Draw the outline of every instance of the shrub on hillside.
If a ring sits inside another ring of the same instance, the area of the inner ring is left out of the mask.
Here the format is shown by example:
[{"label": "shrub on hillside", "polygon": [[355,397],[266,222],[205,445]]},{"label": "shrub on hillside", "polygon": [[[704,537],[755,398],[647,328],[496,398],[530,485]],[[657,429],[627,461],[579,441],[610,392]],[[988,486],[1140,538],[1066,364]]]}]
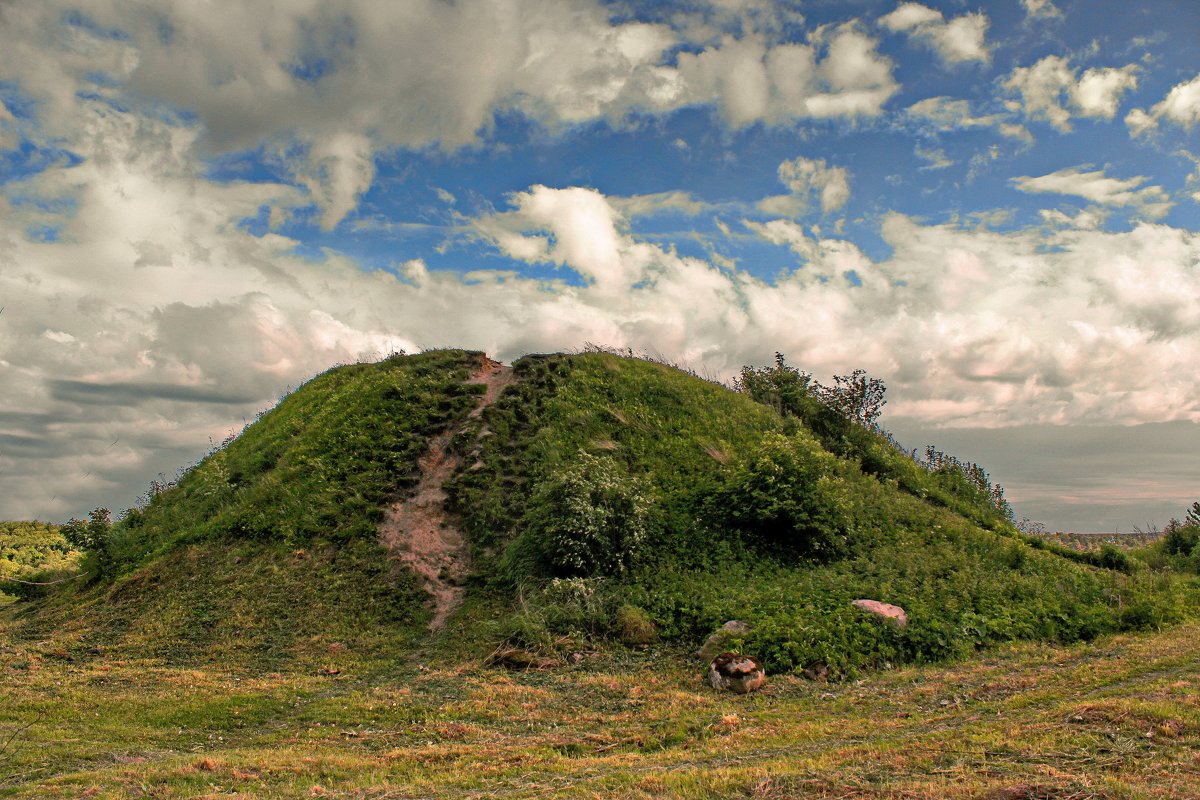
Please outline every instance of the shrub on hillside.
[{"label": "shrub on hillside", "polygon": [[100,507],[90,512],[88,521],[73,518],[59,528],[59,533],[71,548],[85,553],[85,571],[94,571],[96,577],[103,576],[110,571],[112,564],[112,521],[109,509]]},{"label": "shrub on hillside", "polygon": [[1163,549],[1168,555],[1183,556],[1191,556],[1200,544],[1200,525],[1169,525],[1163,540]]},{"label": "shrub on hillside", "polygon": [[614,576],[622,574],[635,562],[647,536],[648,497],[640,482],[627,475],[613,458],[580,452],[574,461],[545,478],[535,489],[525,517],[526,529],[531,543],[550,573],[562,577]]},{"label": "shrub on hillside", "polygon": [[718,523],[738,531],[749,541],[779,555],[793,555],[823,561],[832,560],[850,553],[861,513],[856,491],[846,478],[847,464],[821,448],[806,432],[798,431],[790,436],[776,433],[768,434],[749,456],[734,466],[725,484],[713,497],[712,509]]}]

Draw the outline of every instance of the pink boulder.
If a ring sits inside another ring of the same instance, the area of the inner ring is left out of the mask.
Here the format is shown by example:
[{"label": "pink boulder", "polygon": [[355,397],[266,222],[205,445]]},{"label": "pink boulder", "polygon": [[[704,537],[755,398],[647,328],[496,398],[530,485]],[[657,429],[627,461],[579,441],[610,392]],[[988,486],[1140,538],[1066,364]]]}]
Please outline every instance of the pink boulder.
[{"label": "pink boulder", "polygon": [[899,627],[906,627],[908,620],[905,610],[899,606],[868,599],[857,599],[852,602],[854,606],[886,620],[893,622]]}]

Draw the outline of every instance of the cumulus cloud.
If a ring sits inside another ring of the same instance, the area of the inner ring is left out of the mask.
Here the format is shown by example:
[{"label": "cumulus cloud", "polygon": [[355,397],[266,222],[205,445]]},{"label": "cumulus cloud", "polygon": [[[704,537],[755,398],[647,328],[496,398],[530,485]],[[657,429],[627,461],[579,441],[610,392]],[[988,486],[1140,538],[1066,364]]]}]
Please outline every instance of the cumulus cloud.
[{"label": "cumulus cloud", "polygon": [[1047,121],[1059,131],[1071,131],[1072,112],[1086,118],[1111,119],[1116,115],[1122,95],[1137,87],[1139,67],[1134,63],[1118,68],[1090,68],[1080,73],[1065,57],[1050,55],[1027,67],[1018,67],[1001,83],[1008,92],[1019,96],[1020,100],[1011,101],[1011,106],[1030,119]]},{"label": "cumulus cloud", "polygon": [[1139,108],[1132,109],[1124,120],[1134,137],[1156,130],[1161,121],[1165,120],[1190,131],[1193,126],[1200,121],[1200,74],[1194,78],[1172,87],[1164,99],[1151,108],[1149,112]]},{"label": "cumulus cloud", "polygon": [[1062,13],[1051,0],[1021,0],[1021,4],[1025,11],[1027,20],[1042,20],[1062,17]]},{"label": "cumulus cloud", "polygon": [[707,103],[715,103],[728,123],[736,128],[760,121],[779,123],[800,118],[876,117],[899,88],[892,75],[892,62],[877,52],[875,41],[852,25],[844,25],[833,32],[828,41],[814,44],[790,43],[769,46],[763,37],[724,38],[721,42],[696,53],[680,53],[676,73],[679,92],[668,99],[664,94],[660,107]]},{"label": "cumulus cloud", "polygon": [[[745,223],[747,233],[791,249],[796,267],[767,282],[718,259],[691,258],[637,236],[630,218],[655,207],[690,208],[686,195],[614,199],[590,188],[534,186],[511,196],[509,208],[470,219],[476,236],[510,259],[557,267],[558,279],[522,277],[510,271],[439,272],[414,259],[389,272],[368,272],[333,251],[317,261],[296,255],[293,241],[271,232],[256,236],[235,223],[259,208],[304,203],[303,193],[288,185],[207,182],[187,154],[198,145],[190,128],[133,116],[99,102],[87,107],[93,147],[78,164],[60,164],[25,181],[21,191],[71,194],[75,210],[54,243],[31,240],[20,217],[1,216],[0,397],[0,482],[6,515],[77,514],[98,503],[132,502],[130,487],[194,458],[208,437],[218,440],[294,384],[334,363],[452,342],[506,358],[593,341],[659,351],[726,376],[781,349],[793,362],[825,375],[862,365],[892,386],[891,411],[943,424],[1200,419],[1192,354],[1200,343],[1200,236],[1154,224],[1115,234],[1078,226],[997,233],[888,215],[879,231],[893,255],[876,261],[852,243],[782,219]],[[844,202],[849,180],[838,168],[812,158],[781,164],[780,177],[793,189],[834,210]],[[1123,184],[1095,194],[1112,200],[1147,187]]]},{"label": "cumulus cloud", "polygon": [[1072,167],[1037,177],[1021,176],[1011,179],[1014,186],[1021,191],[1029,193],[1048,193],[1078,196],[1095,203],[1108,206],[1131,207],[1140,215],[1149,219],[1157,219],[1169,212],[1173,205],[1167,193],[1159,186],[1143,186],[1149,178],[1138,176],[1124,180],[1107,177],[1103,170],[1086,171],[1081,167]]},{"label": "cumulus cloud", "polygon": [[[491,131],[498,113],[518,112],[553,130],[601,119],[620,125],[631,113],[668,113],[687,106],[710,105],[735,129],[758,122],[782,124],[803,118],[853,118],[877,115],[897,89],[890,61],[877,53],[875,41],[851,24],[813,36],[811,43],[780,43],[775,33],[784,20],[761,9],[741,9],[747,24],[712,41],[709,27],[612,21],[608,7],[593,0],[495,0],[467,5],[428,0],[393,4],[356,0],[287,3],[249,2],[215,12],[205,6],[156,0],[91,4],[82,15],[64,0],[0,8],[6,35],[0,58],[0,81],[15,81],[38,105],[46,127],[68,131],[81,96],[103,96],[126,107],[133,104],[194,114],[206,133],[200,144],[212,154],[264,147],[279,154],[320,212],[322,226],[329,230],[346,217],[372,182],[378,152],[435,148],[452,151],[479,143]],[[12,146],[12,134],[0,118],[0,147]]]},{"label": "cumulus cloud", "polygon": [[624,197],[612,197],[608,198],[611,205],[627,218],[653,216],[666,213],[676,213],[688,216],[695,216],[713,208],[710,204],[698,200],[689,193],[681,191],[662,192]]},{"label": "cumulus cloud", "polygon": [[969,13],[946,21],[941,12],[915,2],[907,2],[898,6],[895,10],[879,19],[879,24],[892,32],[904,32],[936,51],[945,64],[952,65],[972,61],[985,62],[990,61],[990,51],[984,40],[990,21],[983,12]]},{"label": "cumulus cloud", "polygon": [[758,202],[758,208],[765,213],[793,217],[801,216],[806,212],[813,197],[819,197],[822,213],[827,214],[843,207],[850,199],[849,174],[845,167],[827,166],[825,159],[798,158],[780,163],[777,173],[781,182],[789,188],[789,194],[768,197]]}]

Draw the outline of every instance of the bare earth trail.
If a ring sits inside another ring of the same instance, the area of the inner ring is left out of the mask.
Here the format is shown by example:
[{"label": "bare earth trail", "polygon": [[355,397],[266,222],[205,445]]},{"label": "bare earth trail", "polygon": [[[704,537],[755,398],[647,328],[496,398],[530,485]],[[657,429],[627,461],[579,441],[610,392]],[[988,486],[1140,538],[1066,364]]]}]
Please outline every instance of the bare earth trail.
[{"label": "bare earth trail", "polygon": [[[430,439],[429,449],[419,460],[420,477],[414,495],[392,504],[379,528],[381,540],[394,557],[414,571],[433,600],[434,614],[429,625],[430,630],[440,630],[461,602],[464,594],[463,582],[469,571],[469,552],[464,537],[443,507],[447,496],[442,487],[459,467],[462,459],[448,450],[449,444],[462,427],[457,425]],[[484,356],[482,365],[467,382],[482,384],[487,388],[467,419],[478,418],[513,380],[512,369]]]}]

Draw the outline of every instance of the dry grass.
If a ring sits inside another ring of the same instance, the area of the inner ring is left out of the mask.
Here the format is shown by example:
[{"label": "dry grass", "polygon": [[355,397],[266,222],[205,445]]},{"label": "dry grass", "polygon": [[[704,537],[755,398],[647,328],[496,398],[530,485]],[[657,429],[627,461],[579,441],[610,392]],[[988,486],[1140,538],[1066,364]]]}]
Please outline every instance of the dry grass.
[{"label": "dry grass", "polygon": [[489,797],[1029,798],[1200,798],[1200,625],[1192,624],[1154,635],[1118,637],[1076,647],[1023,646],[950,667],[902,669],[850,683],[817,683],[775,676],[763,692],[743,697],[715,694],[704,685],[700,673],[676,653],[594,656],[578,666],[549,671],[512,672],[475,665],[409,664],[296,674],[245,675],[234,671],[177,669],[98,657],[83,663],[0,639],[5,691],[0,699],[0,741],[17,734],[0,759],[0,797],[340,797],[344,798]]}]

